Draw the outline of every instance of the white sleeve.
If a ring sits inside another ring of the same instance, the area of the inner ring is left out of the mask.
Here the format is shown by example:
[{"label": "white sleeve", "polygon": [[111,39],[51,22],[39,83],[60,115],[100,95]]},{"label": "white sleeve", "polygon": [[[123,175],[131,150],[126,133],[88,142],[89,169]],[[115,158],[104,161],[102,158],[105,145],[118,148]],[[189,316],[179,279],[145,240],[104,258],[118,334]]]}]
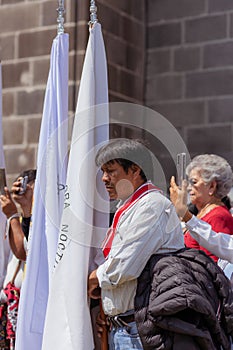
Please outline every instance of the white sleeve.
[{"label": "white sleeve", "polygon": [[[130,221],[126,222],[120,226],[115,235],[109,256],[105,263],[99,266],[97,270],[97,275],[101,289],[113,289],[127,281],[134,280],[139,276],[151,255],[156,253],[163,246],[170,234],[170,227],[166,227],[168,220],[168,215],[172,215],[171,214],[167,214],[165,209],[170,209],[168,202],[162,198],[151,203],[144,202],[142,201],[135,211],[135,215]],[[178,217],[177,218],[178,225],[172,229],[171,235],[173,236],[180,235],[183,240],[182,232]],[[177,247],[178,250],[183,247],[183,241]],[[172,211],[168,210],[169,213]]]},{"label": "white sleeve", "polygon": [[211,252],[218,257],[233,263],[233,235],[226,234],[222,233],[217,233],[211,229],[211,225],[193,216],[186,224],[186,226],[193,238],[198,241],[199,244]]}]

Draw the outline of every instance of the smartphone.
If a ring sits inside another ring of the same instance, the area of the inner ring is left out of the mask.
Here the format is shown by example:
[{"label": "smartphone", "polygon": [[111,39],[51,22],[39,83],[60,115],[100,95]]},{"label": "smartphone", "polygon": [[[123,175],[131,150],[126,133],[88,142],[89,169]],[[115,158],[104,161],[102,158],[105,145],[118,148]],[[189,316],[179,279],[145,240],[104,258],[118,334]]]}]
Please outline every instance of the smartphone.
[{"label": "smartphone", "polygon": [[186,153],[181,153],[177,154],[177,183],[180,188],[182,186],[182,182],[186,177],[185,171],[186,167]]},{"label": "smartphone", "polygon": [[24,176],[20,181],[20,186],[21,190],[18,190],[20,191],[16,194],[20,195],[24,194],[26,192],[28,180],[28,176]]},{"label": "smartphone", "polygon": [[0,168],[0,194],[1,194],[5,195],[5,192],[4,187],[6,187],[6,179],[5,168]]}]

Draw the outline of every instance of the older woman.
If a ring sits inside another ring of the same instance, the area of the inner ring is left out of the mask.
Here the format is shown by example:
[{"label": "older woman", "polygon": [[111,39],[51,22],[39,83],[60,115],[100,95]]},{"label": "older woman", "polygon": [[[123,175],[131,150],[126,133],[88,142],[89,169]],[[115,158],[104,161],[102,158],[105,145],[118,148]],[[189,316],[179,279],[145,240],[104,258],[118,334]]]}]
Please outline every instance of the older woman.
[{"label": "older woman", "polygon": [[[195,157],[188,166],[186,170],[189,184],[188,186],[188,190],[191,203],[197,207],[198,211],[197,217],[210,224],[213,230],[217,232],[223,232],[229,234],[233,234],[233,218],[228,209],[221,200],[229,193],[233,183],[233,176],[231,167],[225,159],[219,156],[212,154],[204,154]],[[217,262],[218,258],[202,246],[192,237],[188,231],[184,235],[186,247],[201,249],[215,261]],[[174,185],[174,178],[171,181],[171,192]]]}]

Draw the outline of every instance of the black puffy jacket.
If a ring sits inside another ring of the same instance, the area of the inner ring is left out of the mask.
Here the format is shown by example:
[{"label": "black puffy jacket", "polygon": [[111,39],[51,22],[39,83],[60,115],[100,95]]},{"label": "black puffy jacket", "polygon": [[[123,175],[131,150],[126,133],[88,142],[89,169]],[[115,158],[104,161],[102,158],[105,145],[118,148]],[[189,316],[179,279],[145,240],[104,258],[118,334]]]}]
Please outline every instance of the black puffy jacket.
[{"label": "black puffy jacket", "polygon": [[230,283],[216,263],[203,252],[193,249],[185,249],[171,255],[167,254],[161,255],[153,255],[148,262],[139,278],[135,300],[135,317],[140,337],[145,350],[160,349],[167,350],[173,348],[174,334],[184,334],[193,337],[200,348],[208,350],[218,349],[231,350],[230,337],[233,336],[233,293],[231,289]]}]

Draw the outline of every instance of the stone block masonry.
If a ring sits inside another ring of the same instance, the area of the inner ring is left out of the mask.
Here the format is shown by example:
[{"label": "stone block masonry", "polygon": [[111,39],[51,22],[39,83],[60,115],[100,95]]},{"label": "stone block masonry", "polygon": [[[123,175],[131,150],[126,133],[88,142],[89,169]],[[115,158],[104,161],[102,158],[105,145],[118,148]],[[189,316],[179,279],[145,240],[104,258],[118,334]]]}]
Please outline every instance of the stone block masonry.
[{"label": "stone block masonry", "polygon": [[[50,51],[53,39],[56,35],[57,27],[57,14],[58,0],[0,0],[0,57],[2,61],[3,75],[3,119],[4,145],[8,177],[13,179],[22,169],[35,167],[40,126],[45,91],[49,68]],[[142,0],[118,1],[99,0],[97,4],[99,21],[102,26],[108,61],[110,100],[115,101],[122,100],[143,103],[144,69],[144,52],[141,48],[145,46],[144,8],[145,4]],[[76,105],[79,83],[88,35],[89,7],[89,0],[65,0],[65,31],[70,34],[69,87],[69,107],[70,115],[73,116]]]},{"label": "stone block masonry", "polygon": [[[48,75],[52,42],[57,34],[57,12],[58,2],[53,0],[35,0],[31,1],[25,0],[0,0],[0,57],[2,62],[3,80],[3,134],[7,173],[9,179],[13,179],[24,169],[36,167],[36,159],[40,127],[45,91]],[[88,36],[88,8],[84,11],[85,5],[83,1],[66,0],[65,30],[70,36],[70,70],[69,83],[72,100],[77,95],[78,83],[80,76],[80,61],[83,61],[83,56]],[[75,101],[69,101],[70,115],[74,113]]]},{"label": "stone block masonry", "polygon": [[[192,156],[196,154],[214,152],[227,158],[233,166],[233,4],[231,0],[97,0],[99,22],[102,26],[107,55],[109,79],[109,95],[110,101],[144,104],[161,113],[175,126],[184,139]],[[0,55],[3,71],[3,121],[4,143],[8,176],[13,179],[22,169],[35,167],[39,133],[45,89],[48,75],[50,51],[57,29],[56,23],[58,2],[54,0],[0,0]],[[69,101],[69,114],[73,116],[76,105],[79,83],[88,35],[89,0],[65,0],[66,13],[65,18],[65,30],[70,34]],[[121,126],[113,126],[111,130],[111,136],[119,136],[142,137],[144,133],[137,130],[126,130]],[[168,164],[162,148],[152,141],[154,153],[158,148],[161,164]],[[168,165],[168,176],[174,174],[174,167]]]},{"label": "stone block masonry", "polygon": [[233,45],[233,3],[229,0],[199,0],[195,1],[189,0],[147,0],[147,42],[146,77],[145,104],[164,115],[179,130],[185,141],[192,156],[202,153],[216,153],[227,158],[233,167],[233,63],[232,59]]}]

